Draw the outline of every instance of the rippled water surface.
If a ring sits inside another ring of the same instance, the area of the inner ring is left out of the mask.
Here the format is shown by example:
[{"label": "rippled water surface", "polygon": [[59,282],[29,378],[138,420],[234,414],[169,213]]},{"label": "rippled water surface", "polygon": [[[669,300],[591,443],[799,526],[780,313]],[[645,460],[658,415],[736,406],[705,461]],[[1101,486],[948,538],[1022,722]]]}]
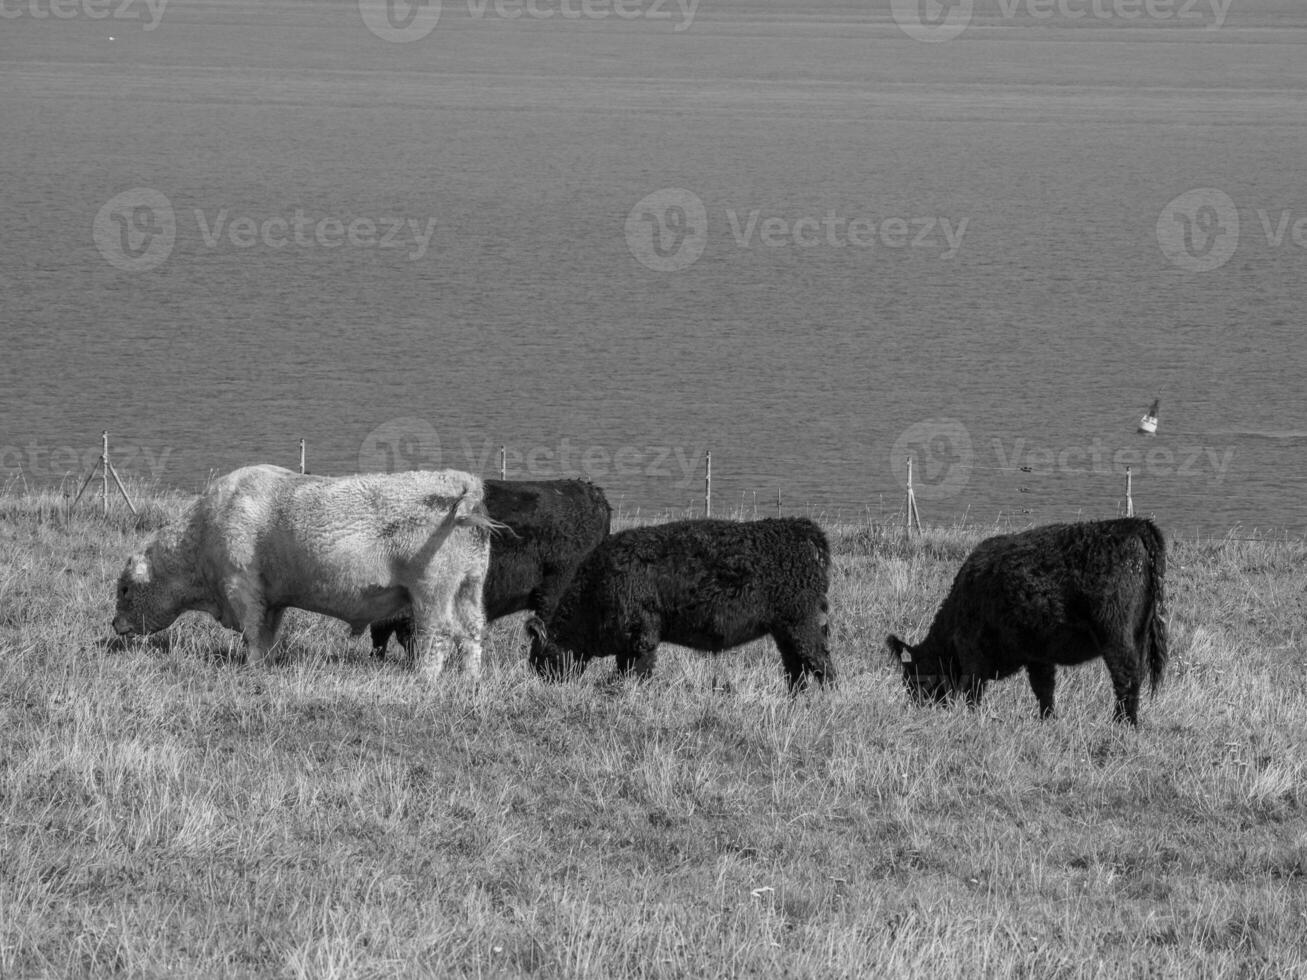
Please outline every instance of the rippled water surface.
[{"label": "rippled water surface", "polygon": [[[1177,531],[1264,527],[1306,530],[1307,208],[1307,10],[1275,0],[1231,4],[1222,23],[1192,22],[1023,16],[1024,4],[982,3],[956,40],[923,44],[900,28],[887,3],[792,0],[662,8],[670,18],[563,15],[566,4],[484,6],[446,0],[429,35],[403,44],[379,39],[355,3],[193,3],[117,7],[133,17],[47,17],[49,0],[32,0],[1,24],[0,295],[0,478],[44,483],[80,470],[109,428],[124,472],[186,487],[247,461],[297,462],[301,437],[315,472],[440,464],[494,474],[504,443],[510,475],[590,474],[628,512],[702,506],[704,450],[712,450],[714,510],[787,509],[889,518],[901,504],[904,460],[914,454],[919,506],[926,520],[1045,520],[1117,514],[1131,465],[1135,505]],[[1163,399],[1160,435],[1136,436],[1135,421],[1155,396]],[[154,210],[103,210],[117,194],[149,190]],[[167,252],[149,269],[132,256],[161,243],[172,221]]]}]

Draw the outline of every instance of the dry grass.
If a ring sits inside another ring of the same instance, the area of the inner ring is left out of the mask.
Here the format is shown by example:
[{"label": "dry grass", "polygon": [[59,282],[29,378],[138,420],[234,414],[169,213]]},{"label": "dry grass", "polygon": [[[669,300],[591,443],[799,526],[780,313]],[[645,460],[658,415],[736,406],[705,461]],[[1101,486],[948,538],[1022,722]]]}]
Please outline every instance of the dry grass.
[{"label": "dry grass", "polygon": [[475,688],[455,671],[433,689],[399,664],[377,665],[339,623],[292,615],[287,661],[256,671],[233,661],[234,635],[192,615],[155,640],[121,648],[107,642],[113,582],[122,561],[181,500],[156,496],[142,518],[61,517],[57,497],[0,496],[0,976],[270,976],[933,977],[1307,976],[1307,654],[1303,647],[1306,546],[1296,541],[1173,543],[1169,577],[1173,664],[1161,696],[1143,706],[1140,731],[1113,726],[1107,673],[1097,664],[1061,673],[1058,720],[1040,724],[1028,686],[1018,678],[992,688],[981,712],[909,708],[881,652],[886,631],[919,637],[977,531],[948,529],[905,544],[897,533],[872,527],[837,527],[833,597],[839,690],[788,701],[775,651],[765,642],[716,660],[667,649],[651,683],[608,684],[602,662],[578,685],[545,686],[524,670],[519,623],[495,626],[486,679]]}]

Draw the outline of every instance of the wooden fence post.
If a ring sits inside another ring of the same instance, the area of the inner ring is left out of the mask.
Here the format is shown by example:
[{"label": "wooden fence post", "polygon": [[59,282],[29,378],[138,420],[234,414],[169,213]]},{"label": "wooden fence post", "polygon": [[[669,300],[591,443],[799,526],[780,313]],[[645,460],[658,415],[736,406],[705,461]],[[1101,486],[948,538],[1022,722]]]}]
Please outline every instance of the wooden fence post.
[{"label": "wooden fence post", "polygon": [[109,460],[107,430],[102,430],[102,452],[98,463],[87,476],[76,495],[66,509],[69,516],[94,478],[97,470],[101,470],[102,482],[102,500],[103,516],[107,517],[109,493],[108,486],[111,477],[132,513],[138,516],[138,512],[125,487]]},{"label": "wooden fence post", "polygon": [[500,480],[506,480],[506,445],[502,443],[499,449],[500,463],[499,470]]},{"label": "wooden fence post", "polygon": [[711,517],[711,463],[712,459],[710,450],[705,452],[705,489],[704,493],[705,507],[705,517]]},{"label": "wooden fence post", "polygon": [[299,471],[301,475],[306,474],[306,440],[302,438],[299,441]]},{"label": "wooden fence post", "polygon": [[1126,468],[1126,517],[1134,517],[1134,507],[1132,497],[1132,474],[1131,469],[1128,465]]},{"label": "wooden fence post", "polygon": [[915,500],[915,495],[913,487],[912,472],[913,461],[911,455],[907,459],[907,474],[905,508],[905,529],[910,534],[914,527],[919,533],[921,530],[921,524]]}]

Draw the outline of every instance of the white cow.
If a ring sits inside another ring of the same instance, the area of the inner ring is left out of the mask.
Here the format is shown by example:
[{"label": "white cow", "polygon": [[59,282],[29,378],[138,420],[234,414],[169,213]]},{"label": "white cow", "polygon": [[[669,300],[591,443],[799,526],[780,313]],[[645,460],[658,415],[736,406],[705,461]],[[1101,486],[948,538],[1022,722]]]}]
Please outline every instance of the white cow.
[{"label": "white cow", "polygon": [[427,677],[438,677],[451,646],[461,648],[468,674],[479,675],[485,621],[482,604],[493,523],[484,512],[482,480],[470,474],[452,470],[330,477],[303,475],[272,465],[241,468],[215,481],[178,522],[163,529],[143,553],[130,557],[119,579],[114,630],[119,634],[149,634],[168,627],[183,611],[206,611],[226,627],[243,632],[250,662],[260,664],[270,656],[285,608],[293,607],[345,620],[358,634],[370,623],[412,610],[417,646]]}]

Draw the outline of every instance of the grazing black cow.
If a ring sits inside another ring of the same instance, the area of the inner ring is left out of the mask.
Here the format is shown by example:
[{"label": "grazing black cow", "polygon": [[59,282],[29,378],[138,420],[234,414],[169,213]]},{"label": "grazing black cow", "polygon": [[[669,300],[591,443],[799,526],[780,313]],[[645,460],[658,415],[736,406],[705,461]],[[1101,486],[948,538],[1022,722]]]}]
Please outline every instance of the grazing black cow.
[{"label": "grazing black cow", "polygon": [[647,676],[653,670],[658,644],[663,641],[717,653],[770,634],[779,649],[792,693],[811,678],[823,682],[835,679],[828,638],[829,544],[819,526],[805,518],[788,518],[743,522],[709,519],[681,521],[626,530],[611,536],[584,561],[551,620],[534,617],[526,624],[532,636],[530,660],[541,675],[554,678],[582,671],[591,658],[616,655],[619,672]]},{"label": "grazing black cow", "polygon": [[[484,607],[487,622],[524,610],[543,616],[550,616],[580,563],[609,534],[612,510],[601,488],[582,480],[508,481],[484,480],[484,505],[491,519],[506,526],[492,536],[488,574],[484,586]],[[407,651],[410,647],[411,619],[405,618],[377,622],[370,627],[374,656],[383,658],[392,632]]]},{"label": "grazing black cow", "polygon": [[972,706],[979,703],[987,681],[1004,678],[1025,667],[1043,718],[1053,715],[1056,666],[1078,664],[1102,656],[1109,671],[1115,694],[1115,717],[1137,725],[1138,694],[1146,668],[1153,691],[1160,684],[1167,659],[1167,635],[1163,618],[1166,551],[1162,534],[1149,519],[1128,518],[1095,522],[1051,525],[983,540],[963,563],[923,642],[913,647],[891,634],[886,645],[902,669],[904,682],[917,701],[943,701],[950,693],[961,692]]}]

